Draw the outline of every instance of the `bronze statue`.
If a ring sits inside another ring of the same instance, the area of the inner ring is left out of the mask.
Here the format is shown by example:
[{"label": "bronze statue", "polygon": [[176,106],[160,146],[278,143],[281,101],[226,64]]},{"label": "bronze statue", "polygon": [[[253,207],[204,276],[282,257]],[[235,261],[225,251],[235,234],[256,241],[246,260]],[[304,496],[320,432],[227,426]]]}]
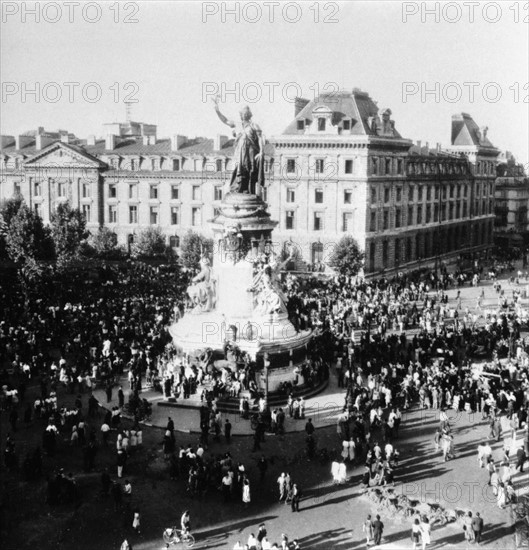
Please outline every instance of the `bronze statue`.
[{"label": "bronze statue", "polygon": [[218,96],[213,99],[215,106],[215,110],[220,120],[232,129],[235,140],[234,162],[235,164],[230,183],[230,192],[261,195],[261,189],[264,184],[264,147],[265,143],[261,129],[257,124],[252,121],[252,113],[248,106],[243,107],[240,112],[241,124],[240,132],[236,133],[236,123],[223,115],[220,111],[218,105]]}]

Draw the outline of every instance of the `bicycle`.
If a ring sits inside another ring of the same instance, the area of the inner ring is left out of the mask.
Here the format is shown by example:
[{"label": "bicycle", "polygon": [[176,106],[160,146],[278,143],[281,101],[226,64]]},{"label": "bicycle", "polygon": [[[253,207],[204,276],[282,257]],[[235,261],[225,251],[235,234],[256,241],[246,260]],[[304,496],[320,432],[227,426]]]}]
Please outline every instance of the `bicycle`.
[{"label": "bicycle", "polygon": [[180,529],[176,527],[164,529],[163,537],[164,541],[167,545],[180,543],[184,544],[187,548],[191,548],[195,544],[195,540],[194,536],[190,533],[185,533]]}]

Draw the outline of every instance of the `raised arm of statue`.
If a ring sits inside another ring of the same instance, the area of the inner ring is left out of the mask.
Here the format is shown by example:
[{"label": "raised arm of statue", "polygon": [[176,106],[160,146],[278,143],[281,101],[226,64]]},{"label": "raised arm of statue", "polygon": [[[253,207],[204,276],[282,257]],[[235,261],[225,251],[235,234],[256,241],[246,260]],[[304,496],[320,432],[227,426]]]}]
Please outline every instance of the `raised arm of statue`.
[{"label": "raised arm of statue", "polygon": [[222,122],[232,128],[236,128],[236,124],[221,113],[218,106],[219,98],[218,94],[212,100],[215,106],[215,111],[217,115],[221,121]]}]

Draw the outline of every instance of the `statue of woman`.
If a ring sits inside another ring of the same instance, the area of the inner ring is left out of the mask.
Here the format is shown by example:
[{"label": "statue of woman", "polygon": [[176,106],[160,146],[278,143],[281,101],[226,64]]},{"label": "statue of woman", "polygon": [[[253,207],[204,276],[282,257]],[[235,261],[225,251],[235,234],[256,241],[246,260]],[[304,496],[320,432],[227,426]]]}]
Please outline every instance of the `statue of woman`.
[{"label": "statue of woman", "polygon": [[210,311],[214,308],[216,299],[215,282],[209,260],[206,258],[202,258],[200,262],[201,272],[192,279],[192,284],[188,287],[187,292],[193,303],[195,312],[203,312]]},{"label": "statue of woman", "polygon": [[239,132],[235,132],[236,124],[234,121],[227,119],[220,111],[218,105],[218,96],[213,99],[215,106],[215,110],[220,120],[225,124],[232,128],[235,139],[235,149],[233,158],[235,164],[230,183],[230,191],[236,193],[256,194],[260,195],[262,186],[264,185],[264,147],[265,143],[261,129],[257,124],[252,121],[252,113],[248,106],[243,107],[240,112],[241,126]]}]

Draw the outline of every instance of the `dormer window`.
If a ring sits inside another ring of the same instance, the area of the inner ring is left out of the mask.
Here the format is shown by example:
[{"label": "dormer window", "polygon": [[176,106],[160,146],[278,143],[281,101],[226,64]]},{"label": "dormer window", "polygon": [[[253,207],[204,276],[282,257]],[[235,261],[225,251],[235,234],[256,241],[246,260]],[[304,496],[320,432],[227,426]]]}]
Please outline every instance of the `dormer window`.
[{"label": "dormer window", "polygon": [[318,119],[318,131],[325,131],[326,129],[326,118],[321,117],[319,118]]},{"label": "dormer window", "polygon": [[351,121],[349,120],[344,120],[343,123],[343,130],[350,130],[351,128]]},{"label": "dormer window", "polygon": [[297,120],[297,130],[304,130],[305,128],[305,121],[303,120]]}]

